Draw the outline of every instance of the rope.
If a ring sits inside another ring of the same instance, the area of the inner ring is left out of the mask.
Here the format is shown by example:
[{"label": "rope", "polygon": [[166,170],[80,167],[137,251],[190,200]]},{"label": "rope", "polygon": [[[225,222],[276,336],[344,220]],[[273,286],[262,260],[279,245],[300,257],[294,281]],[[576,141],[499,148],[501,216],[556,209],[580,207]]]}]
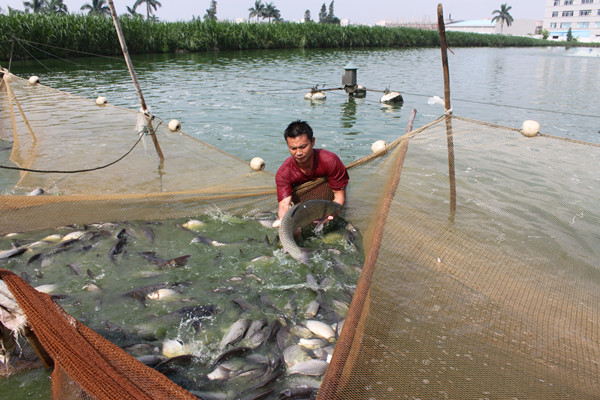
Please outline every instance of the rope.
[{"label": "rope", "polygon": [[[107,164],[100,166],[92,168],[75,170],[40,170],[27,168],[6,166],[0,165],[1,169],[15,170],[28,172],[45,173],[59,173],[63,174],[76,173],[89,172],[106,168],[117,163],[123,159],[130,154],[137,145],[142,139],[144,137],[143,133],[146,133],[148,135],[153,135],[156,133],[148,133],[149,129],[148,130],[149,125],[156,116],[151,116],[150,121],[146,124],[142,130],[137,133],[139,136],[137,140],[133,145],[127,152],[117,159]],[[154,131],[163,123],[162,119],[158,124]]]},{"label": "rope", "polygon": [[[51,45],[23,39],[18,38],[13,35],[12,39],[21,42],[25,42],[29,44],[34,44],[48,47],[79,54],[88,55],[96,57],[100,57],[109,59],[122,61],[122,57],[109,56],[93,53],[75,50]],[[42,49],[37,49],[40,50]],[[46,53],[49,54],[51,53]]]}]

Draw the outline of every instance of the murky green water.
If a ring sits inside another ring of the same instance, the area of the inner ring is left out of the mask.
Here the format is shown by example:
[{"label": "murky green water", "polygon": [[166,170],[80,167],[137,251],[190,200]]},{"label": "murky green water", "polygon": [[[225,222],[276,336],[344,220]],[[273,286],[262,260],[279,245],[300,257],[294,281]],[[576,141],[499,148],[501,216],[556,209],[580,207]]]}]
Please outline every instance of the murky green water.
[{"label": "murky green water", "polygon": [[[215,213],[199,217],[200,225],[191,230],[181,227],[188,220],[170,220],[158,222],[133,222],[60,228],[3,237],[0,241],[0,248],[5,249],[13,245],[29,245],[52,235],[59,235],[62,241],[37,243],[22,255],[2,261],[1,266],[21,275],[35,287],[41,287],[55,296],[68,313],[136,356],[162,356],[164,341],[179,340],[183,345],[182,353],[194,355],[192,363],[184,366],[170,365],[161,371],[189,390],[234,393],[243,392],[267,376],[267,365],[248,361],[257,356],[270,357],[273,362],[279,362],[277,346],[288,347],[301,341],[289,330],[309,319],[321,321],[335,329],[345,317],[363,261],[359,233],[348,231],[344,220],[331,223],[317,236],[307,228],[298,240],[303,246],[316,249],[311,266],[301,264],[282,252],[275,229],[265,227],[253,218]],[[205,376],[216,368],[212,364],[221,353],[233,347],[252,347],[244,356],[232,358],[246,368],[251,365],[260,370],[260,376],[240,377],[212,381]],[[250,337],[224,347],[222,340],[232,324],[240,319],[265,320],[264,330],[274,329],[274,337],[259,345]],[[48,390],[33,391],[18,389],[26,376],[38,382],[41,389],[50,382],[39,378],[39,371],[16,373],[0,386],[4,390],[15,393],[16,398],[47,398]],[[269,386],[276,393],[294,386],[298,376],[285,375]],[[302,357],[318,354],[326,359],[326,348],[336,342],[334,338],[320,342],[316,349],[303,349]],[[153,257],[168,260],[182,256],[190,256],[185,265],[166,265],[148,260],[149,251]],[[157,292],[157,288],[139,291],[134,296],[130,290],[164,283],[169,283],[170,292]],[[316,300],[322,306],[316,315],[306,315],[310,303]],[[83,236],[73,242],[65,238],[79,231]],[[113,251],[119,238],[125,238],[121,251]],[[316,386],[320,381],[321,375],[309,379]]]}]

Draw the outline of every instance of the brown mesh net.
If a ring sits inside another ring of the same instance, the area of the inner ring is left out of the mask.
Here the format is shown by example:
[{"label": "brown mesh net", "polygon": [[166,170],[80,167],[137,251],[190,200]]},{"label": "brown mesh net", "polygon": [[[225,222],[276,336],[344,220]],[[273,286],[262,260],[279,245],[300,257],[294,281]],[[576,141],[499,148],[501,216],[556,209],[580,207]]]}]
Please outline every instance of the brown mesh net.
[{"label": "brown mesh net", "polygon": [[[345,325],[317,397],[321,399],[476,398],[597,398],[600,391],[600,241],[597,203],[600,187],[600,146],[546,136],[526,138],[516,130],[457,117],[444,117],[395,141],[383,151],[348,166],[351,179],[344,217],[362,231],[366,260]],[[185,135],[168,133],[160,127],[157,134],[167,160],[159,172],[154,152],[134,148],[134,159],[149,159],[146,169],[132,161],[130,183],[100,172],[94,178],[50,176],[50,183],[32,174],[22,174],[16,188],[55,187],[60,196],[0,196],[0,232],[24,231],[70,223],[180,217],[200,214],[216,207],[240,214],[255,208],[276,208],[272,174],[248,171],[247,164]],[[141,396],[152,398],[188,396],[67,315],[46,296],[34,293],[7,271],[2,274],[23,298],[36,298],[23,306],[37,337],[56,363],[53,385],[56,398],[105,398]],[[21,165],[52,169],[42,156],[26,149],[29,131],[7,89],[1,92],[3,140],[19,136],[21,149],[12,159]],[[45,108],[34,100],[41,96],[77,100],[70,96],[14,78],[10,84],[27,116]],[[188,190],[189,171],[181,171],[169,161],[193,148],[188,163],[203,163],[204,156],[219,169],[218,179],[198,175],[194,190]],[[128,135],[127,144],[136,141],[135,114],[115,107],[96,108],[104,120],[129,119]],[[297,189],[297,200],[328,196],[325,184],[319,182]],[[30,118],[34,133],[42,129],[43,119]],[[43,319],[45,328],[38,328],[33,321]],[[62,335],[76,335],[73,343]],[[109,379],[120,383],[105,387]]]}]

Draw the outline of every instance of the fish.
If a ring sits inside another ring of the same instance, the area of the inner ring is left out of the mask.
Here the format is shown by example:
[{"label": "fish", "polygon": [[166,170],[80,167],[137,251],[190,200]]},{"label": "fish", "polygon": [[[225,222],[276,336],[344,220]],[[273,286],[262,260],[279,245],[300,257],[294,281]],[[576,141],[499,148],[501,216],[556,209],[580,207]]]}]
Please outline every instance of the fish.
[{"label": "fish", "polygon": [[253,217],[258,223],[264,227],[268,228],[272,228],[273,223],[277,220],[277,216],[275,213],[271,212],[261,212],[253,216]]},{"label": "fish", "polygon": [[249,326],[250,326],[251,320],[246,318],[241,318],[231,325],[228,331],[224,336],[221,342],[221,349],[229,345],[234,343],[243,338]]},{"label": "fish", "polygon": [[170,298],[178,294],[178,292],[172,289],[166,288],[162,288],[147,294],[145,299],[154,300],[165,299]]},{"label": "fish", "polygon": [[320,303],[316,300],[312,300],[309,304],[304,314],[305,318],[312,318],[316,316],[318,312],[320,307]]},{"label": "fish", "polygon": [[241,245],[253,240],[254,239],[248,239],[244,241],[232,242],[221,242],[202,235],[197,235],[192,239],[191,243],[193,244],[200,243],[209,245],[215,247],[219,247],[231,245]]},{"label": "fish", "polygon": [[143,302],[147,299],[149,294],[153,293],[161,289],[178,289],[186,286],[188,284],[184,282],[175,282],[173,283],[169,282],[161,283],[149,285],[144,286],[132,289],[124,293],[123,292],[123,296],[129,297],[133,297],[133,298]]},{"label": "fish", "polygon": [[274,391],[275,390],[271,388],[267,388],[257,393],[251,394],[245,397],[240,398],[240,400],[261,400],[266,398],[271,395]]},{"label": "fish", "polygon": [[232,302],[240,307],[242,310],[247,311],[254,310],[258,308],[254,305],[241,298],[234,298],[236,299],[232,299]]},{"label": "fish", "polygon": [[141,227],[142,232],[146,238],[151,242],[149,243],[154,243],[155,238],[155,234],[153,230],[150,227],[144,226]]},{"label": "fish", "polygon": [[285,348],[282,353],[283,353],[284,360],[289,369],[290,368],[301,362],[308,361],[311,359],[309,355],[305,350],[305,349],[300,346],[296,344],[294,344]]},{"label": "fish", "polygon": [[213,368],[220,364],[221,363],[231,358],[240,357],[252,349],[248,347],[236,347],[222,353],[214,360],[213,365],[212,363]]},{"label": "fish", "polygon": [[322,228],[324,221],[330,216],[335,215],[340,211],[342,206],[340,204],[327,200],[308,200],[308,201],[295,205],[288,210],[282,219],[279,229],[279,234],[280,240],[283,246],[283,251],[287,253],[295,259],[305,264],[309,264],[308,260],[312,251],[299,247],[294,239],[294,234],[297,229],[313,223],[313,221],[319,221],[315,230],[318,231]]},{"label": "fish", "polygon": [[279,393],[278,400],[293,399],[310,399],[315,398],[318,391],[319,390],[315,388],[305,387],[299,387],[295,388],[291,388],[283,390]]},{"label": "fish", "polygon": [[15,248],[3,251],[0,252],[0,260],[18,256],[22,254],[27,251],[28,247],[18,247],[16,248]]},{"label": "fish", "polygon": [[150,251],[146,252],[138,252],[141,256],[150,262],[160,267],[161,268],[182,266],[186,265],[188,261],[191,257],[191,255],[186,255],[178,257],[168,260],[157,257],[155,252]]},{"label": "fish", "polygon": [[42,188],[38,188],[26,194],[26,196],[35,196],[44,194],[45,192]]},{"label": "fish", "polygon": [[316,293],[319,293],[319,285],[314,277],[311,273],[308,273],[306,277],[306,282],[308,287]]},{"label": "fish", "polygon": [[127,242],[127,238],[124,236],[122,236],[117,239],[111,248],[109,252],[109,257],[113,263],[114,261],[115,263],[115,256],[123,251],[123,248]]},{"label": "fish", "polygon": [[311,360],[300,362],[288,369],[289,375],[296,374],[312,376],[322,376],[325,372],[327,368],[328,364],[326,361],[313,359]]},{"label": "fish", "polygon": [[261,318],[261,319],[253,321],[248,328],[246,333],[244,337],[247,338],[251,338],[259,332],[266,326],[268,325],[267,319],[265,318]]},{"label": "fish", "polygon": [[178,226],[186,230],[193,231],[197,231],[204,227],[205,223],[201,221],[193,219],[192,219],[183,224],[179,225]]},{"label": "fish", "polygon": [[81,275],[82,273],[81,269],[81,265],[77,263],[71,263],[66,266],[76,275]]},{"label": "fish", "polygon": [[303,323],[309,330],[317,336],[327,340],[334,339],[336,335],[334,330],[327,324],[321,321],[315,320],[308,320]]}]

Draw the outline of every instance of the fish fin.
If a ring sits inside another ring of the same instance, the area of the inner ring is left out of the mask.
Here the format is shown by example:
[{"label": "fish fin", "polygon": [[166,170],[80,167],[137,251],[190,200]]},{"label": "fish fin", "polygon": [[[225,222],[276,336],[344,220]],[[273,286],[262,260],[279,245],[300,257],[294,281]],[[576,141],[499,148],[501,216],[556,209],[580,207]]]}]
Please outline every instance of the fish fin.
[{"label": "fish fin", "polygon": [[310,250],[302,249],[301,254],[300,261],[305,264],[307,265],[311,265],[311,263],[309,261],[310,256],[311,256],[314,251]]}]

